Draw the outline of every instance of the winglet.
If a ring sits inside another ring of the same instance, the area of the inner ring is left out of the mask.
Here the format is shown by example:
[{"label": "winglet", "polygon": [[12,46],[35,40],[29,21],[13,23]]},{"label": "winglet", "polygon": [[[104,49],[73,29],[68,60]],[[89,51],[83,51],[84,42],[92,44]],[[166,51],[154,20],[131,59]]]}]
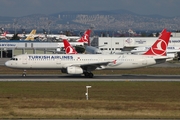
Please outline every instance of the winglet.
[{"label": "winglet", "polygon": [[169,41],[171,33],[172,32],[167,32],[165,28],[161,33],[156,41],[146,53],[143,54],[146,55],[155,55],[162,56],[166,56],[166,51]]},{"label": "winglet", "polygon": [[89,46],[90,44],[90,36],[91,30],[89,29],[87,30],[86,30],[83,36],[78,40],[76,41],[81,42],[88,43]]},{"label": "winglet", "polygon": [[64,39],[63,41],[66,54],[77,54],[77,51],[72,47],[74,46],[71,46],[69,42],[67,41],[69,40]]}]

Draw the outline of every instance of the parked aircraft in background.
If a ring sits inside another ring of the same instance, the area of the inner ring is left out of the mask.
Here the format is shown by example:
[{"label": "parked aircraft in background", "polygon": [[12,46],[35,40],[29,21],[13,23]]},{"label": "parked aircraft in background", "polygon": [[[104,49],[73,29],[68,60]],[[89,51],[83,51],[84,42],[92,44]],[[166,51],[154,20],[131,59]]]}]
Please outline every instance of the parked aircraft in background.
[{"label": "parked aircraft in background", "polygon": [[[95,47],[91,46],[90,45],[90,38],[91,30],[89,29],[87,30],[86,30],[83,36],[78,40],[76,41],[78,42],[82,42],[87,44],[83,46],[85,46],[85,52],[88,54],[102,54],[102,51],[99,49]],[[67,40],[63,41],[65,40],[62,41],[67,43],[65,44],[69,47],[68,50],[70,47],[73,52],[75,50],[71,44],[70,46],[70,44]],[[69,53],[65,51],[67,55],[68,53],[69,55]]]},{"label": "parked aircraft in background", "polygon": [[0,39],[6,39],[4,40],[8,39],[11,39],[14,35],[15,34],[10,34],[5,31],[2,35],[1,33]]},{"label": "parked aircraft in background", "polygon": [[47,34],[47,39],[50,38],[50,39],[55,38],[53,39],[62,41],[63,39],[67,39],[69,41],[71,40],[74,41],[72,40],[76,41],[74,40],[81,38],[78,36],[69,36],[58,34],[60,35],[56,34]]},{"label": "parked aircraft in background", "polygon": [[[77,54],[77,52],[75,48],[66,40],[63,40],[65,52],[67,54]],[[92,46],[85,45],[84,48],[85,46],[85,53],[88,54],[102,54],[100,50],[99,52],[98,49]]]},{"label": "parked aircraft in background", "polygon": [[35,37],[40,39],[41,40],[45,41],[49,39],[53,39],[59,41],[63,41],[61,40],[65,39],[72,42],[72,41],[76,42],[74,41],[82,42],[86,43],[87,41],[86,40],[86,36],[87,38],[90,37],[86,35],[90,35],[90,31],[89,33],[90,30],[86,30],[88,31],[85,31],[84,35],[80,38],[79,36],[68,36],[61,34],[36,34]]},{"label": "parked aircraft in background", "polygon": [[[36,34],[36,30],[32,30],[30,34],[17,34],[18,37],[20,37],[20,39],[30,40],[34,40],[35,34]],[[13,34],[8,34],[7,32],[3,32],[5,33],[1,34],[0,39],[10,39],[15,35]]]},{"label": "parked aircraft in background", "polygon": [[34,28],[30,33],[30,34],[26,36],[28,37],[24,40],[27,40],[34,41],[35,33],[36,35],[36,30]]},{"label": "parked aircraft in background", "polygon": [[[77,52],[73,46],[72,47],[71,43],[69,43],[67,39],[65,39],[63,40],[65,52],[67,54],[77,54]],[[79,43],[85,43],[86,44],[86,43],[90,44],[90,36],[91,30],[89,29],[85,31],[84,34],[80,39],[76,40],[78,44]],[[87,46],[88,46],[88,45],[84,45]]]},{"label": "parked aircraft in background", "polygon": [[[176,57],[177,57],[177,52],[180,52],[180,47],[174,46],[168,46],[167,49],[167,56],[171,58],[172,59]],[[135,54],[142,54],[146,52],[146,51],[150,49],[150,47],[146,46],[147,47],[143,46],[145,47],[141,46],[143,47],[137,47],[130,51],[130,53]],[[160,48],[160,44],[158,47]]]},{"label": "parked aircraft in background", "polygon": [[90,29],[86,30],[81,38],[75,41],[79,42],[88,43],[86,44],[90,45],[90,37],[89,39],[91,32],[91,30]]},{"label": "parked aircraft in background", "polygon": [[24,69],[23,77],[24,76],[26,76],[25,70],[28,69],[58,69],[62,71],[62,73],[73,74],[84,74],[86,78],[87,77],[93,78],[93,73],[91,72],[95,70],[99,70],[112,69],[110,70],[119,69],[130,69],[144,67],[161,63],[164,63],[168,58],[166,55],[166,51],[169,41],[170,35],[171,33],[166,31],[166,29],[164,29],[158,39],[147,52],[142,55],[126,55],[128,54],[120,55],[105,55],[101,54],[95,55],[97,54],[70,54],[72,55],[66,54],[26,54],[18,55],[14,57],[10,60],[5,63],[6,66],[12,68]]},{"label": "parked aircraft in background", "polygon": [[4,33],[0,35],[0,39],[7,39],[6,36],[6,32],[4,32]]},{"label": "parked aircraft in background", "polygon": [[[57,49],[56,47],[56,51],[52,50],[54,51],[49,51],[48,49],[48,53],[49,52],[64,53],[63,48],[64,48],[66,54],[76,54],[77,53],[74,47],[72,46],[84,46],[84,42],[71,42],[69,43],[67,39],[61,40],[64,42],[60,43],[62,42],[58,43]],[[84,36],[82,36],[81,38],[82,40]]]},{"label": "parked aircraft in background", "polygon": [[77,40],[78,42],[82,42],[86,43],[85,48],[86,53],[91,54],[102,54],[102,51],[96,47],[94,47],[90,45],[91,43],[90,38],[91,30],[89,29],[87,30],[86,30],[84,34],[81,38],[82,39]]}]

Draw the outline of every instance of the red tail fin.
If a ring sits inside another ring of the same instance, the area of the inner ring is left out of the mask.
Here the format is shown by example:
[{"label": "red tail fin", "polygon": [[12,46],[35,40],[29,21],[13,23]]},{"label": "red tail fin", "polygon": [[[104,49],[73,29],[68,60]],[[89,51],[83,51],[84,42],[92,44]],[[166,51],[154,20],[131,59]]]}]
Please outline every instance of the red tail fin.
[{"label": "red tail fin", "polygon": [[164,29],[159,36],[158,40],[156,40],[156,41],[146,53],[143,54],[146,55],[155,55],[166,56],[166,51],[169,41],[171,33],[172,32],[167,32],[166,29]]},{"label": "red tail fin", "polygon": [[90,44],[90,38],[89,38],[91,31],[89,28],[88,30],[86,30],[83,36],[78,40],[76,41],[81,42],[88,43],[89,46]]},{"label": "red tail fin", "polygon": [[74,46],[71,46],[69,42],[65,39],[63,41],[66,54],[77,54],[77,51],[72,47]]}]

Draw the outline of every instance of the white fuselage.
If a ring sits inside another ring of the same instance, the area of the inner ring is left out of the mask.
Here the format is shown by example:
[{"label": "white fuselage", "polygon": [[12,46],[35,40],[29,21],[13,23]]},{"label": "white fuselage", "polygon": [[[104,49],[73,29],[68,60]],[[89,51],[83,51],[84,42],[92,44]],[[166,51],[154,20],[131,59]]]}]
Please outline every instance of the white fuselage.
[{"label": "white fuselage", "polygon": [[74,55],[62,54],[22,54],[24,55],[19,55],[6,62],[5,65],[12,68],[31,69],[65,69],[68,67],[74,66],[79,67],[83,67],[85,66],[92,67],[96,68],[93,70],[110,69],[127,69],[138,68],[156,64],[158,62],[154,59],[157,58],[165,60],[168,57],[164,56],[160,56],[140,55],[105,55],[97,54],[99,55],[87,54],[78,54]]}]

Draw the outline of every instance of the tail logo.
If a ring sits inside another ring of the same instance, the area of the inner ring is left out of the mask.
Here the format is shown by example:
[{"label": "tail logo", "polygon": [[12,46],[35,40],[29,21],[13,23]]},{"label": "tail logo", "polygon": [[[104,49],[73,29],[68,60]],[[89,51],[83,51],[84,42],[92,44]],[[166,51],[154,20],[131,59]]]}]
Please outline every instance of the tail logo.
[{"label": "tail logo", "polygon": [[66,53],[69,54],[75,53],[73,51],[73,48],[70,47],[72,46],[68,46],[66,49]]},{"label": "tail logo", "polygon": [[87,34],[85,34],[82,40],[84,41],[82,42],[88,42],[88,38],[90,36]]},{"label": "tail logo", "polygon": [[151,47],[152,52],[156,55],[162,55],[166,53],[167,44],[164,40],[160,39],[158,39],[155,45],[157,47]]}]

